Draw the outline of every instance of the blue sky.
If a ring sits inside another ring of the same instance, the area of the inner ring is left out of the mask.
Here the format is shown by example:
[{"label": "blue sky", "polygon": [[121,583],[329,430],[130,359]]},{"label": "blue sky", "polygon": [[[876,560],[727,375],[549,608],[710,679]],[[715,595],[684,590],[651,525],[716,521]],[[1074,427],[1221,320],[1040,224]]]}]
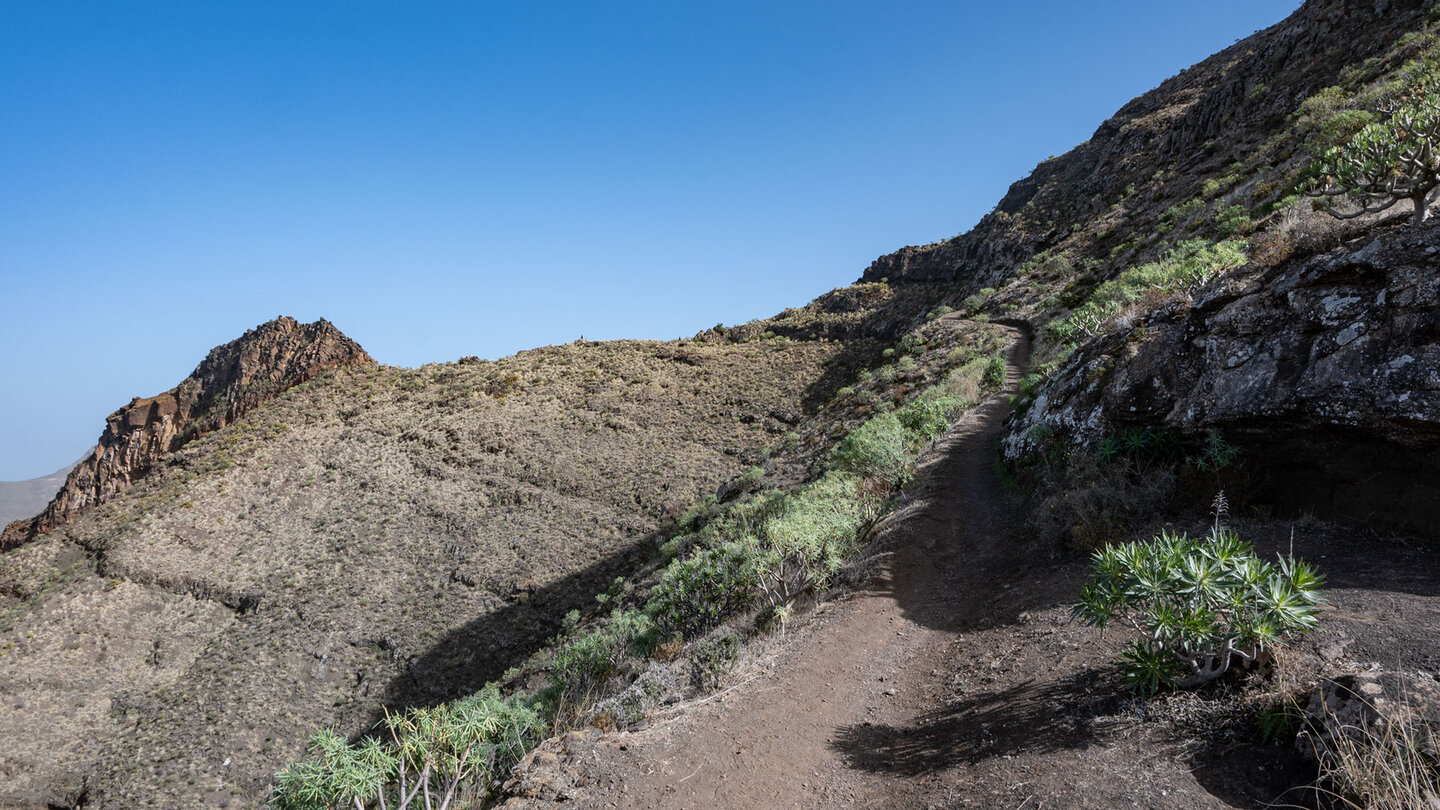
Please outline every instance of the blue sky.
[{"label": "blue sky", "polygon": [[276,315],[329,319],[384,363],[412,366],[474,354],[489,358],[577,338],[672,338],[775,313],[852,281],[878,255],[966,230],[1038,162],[1082,142],[1117,108],[1170,75],[1295,10],[1298,0],[1217,0],[1205,3],[1107,2],[616,2],[25,2],[0,0],[0,405],[0,481],[38,477],[77,459],[93,445],[109,411],[177,384],[211,348]]}]

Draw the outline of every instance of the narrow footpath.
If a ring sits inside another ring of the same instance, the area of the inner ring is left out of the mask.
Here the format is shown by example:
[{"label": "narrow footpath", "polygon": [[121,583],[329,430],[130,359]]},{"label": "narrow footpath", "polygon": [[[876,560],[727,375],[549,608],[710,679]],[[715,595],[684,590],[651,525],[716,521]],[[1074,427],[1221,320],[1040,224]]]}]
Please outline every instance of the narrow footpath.
[{"label": "narrow footpath", "polygon": [[[682,810],[787,810],[791,808],[993,808],[1011,810],[1186,810],[1285,806],[1297,797],[1293,787],[1313,777],[1297,770],[1293,747],[1265,743],[1225,690],[1163,696],[1150,706],[1131,699],[1111,664],[1129,637],[1070,622],[1069,609],[1087,574],[1087,560],[1031,538],[995,475],[996,448],[1029,348],[1025,336],[1014,330],[1007,389],[967,415],[923,457],[916,477],[877,534],[878,560],[864,586],[804,617],[759,668],[731,687],[690,705],[656,712],[639,731],[612,734],[584,728],[544,745],[526,771],[524,791],[503,805],[504,809],[619,808]],[[1235,526],[1265,558],[1288,549],[1320,564],[1330,584],[1321,629],[1297,641],[1293,654],[1336,667],[1362,668],[1384,654],[1393,669],[1433,668],[1440,657],[1440,548],[1375,535],[1358,544],[1352,532],[1312,525],[1298,532],[1286,521],[1244,521]]]}]

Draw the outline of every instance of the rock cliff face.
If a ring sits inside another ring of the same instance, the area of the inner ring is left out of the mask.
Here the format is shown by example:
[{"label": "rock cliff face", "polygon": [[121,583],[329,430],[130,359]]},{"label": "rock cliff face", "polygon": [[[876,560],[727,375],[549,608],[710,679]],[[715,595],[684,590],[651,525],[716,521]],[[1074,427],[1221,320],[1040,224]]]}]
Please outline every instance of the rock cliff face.
[{"label": "rock cliff face", "polygon": [[348,366],[375,366],[375,361],[357,344],[324,319],[304,325],[289,317],[281,317],[253,329],[234,341],[212,349],[191,375],[171,390],[149,399],[137,398],[108,417],[106,427],[91,455],[71,471],[64,486],[41,515],[30,521],[16,521],[0,539],[0,547],[12,546],[63,524],[80,511],[106,501],[144,475],[160,459],[196,437],[228,425],[262,402],[326,369]]},{"label": "rock cliff face", "polygon": [[1007,455],[1018,458],[1044,437],[1059,435],[1083,445],[1127,426],[1167,425],[1189,435],[1218,429],[1269,473],[1269,487],[1278,503],[1343,519],[1390,522],[1431,533],[1440,532],[1440,505],[1433,496],[1433,483],[1440,474],[1440,240],[1440,227],[1393,227],[1327,253],[1267,269],[1251,266],[1219,281],[1196,296],[1150,314],[1078,351],[1046,386],[1007,440]]}]

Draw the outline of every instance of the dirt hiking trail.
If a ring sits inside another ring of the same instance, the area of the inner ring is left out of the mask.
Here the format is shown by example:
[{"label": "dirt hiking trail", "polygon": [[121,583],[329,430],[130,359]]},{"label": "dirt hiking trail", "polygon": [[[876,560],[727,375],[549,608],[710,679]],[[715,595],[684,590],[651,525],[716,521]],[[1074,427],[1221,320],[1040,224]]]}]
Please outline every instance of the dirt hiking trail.
[{"label": "dirt hiking trail", "polygon": [[[1200,742],[1172,723],[1145,722],[1143,706],[1129,699],[1108,666],[1124,640],[1068,621],[1068,606],[1085,578],[1085,561],[1037,546],[1022,532],[1017,505],[1005,496],[994,472],[996,449],[1029,348],[1026,336],[1012,329],[1007,387],[961,420],[923,459],[897,510],[878,528],[879,559],[863,586],[805,617],[769,659],[714,696],[652,717],[637,731],[620,734],[581,729],[544,745],[522,769],[508,809],[559,807],[771,809],[794,808],[1187,808],[1262,807],[1294,782],[1289,752],[1257,754],[1249,740]],[[1440,623],[1440,600],[1428,585],[1400,611],[1423,614],[1413,625],[1422,636]],[[1343,626],[1315,644],[1350,638]],[[1182,707],[1192,698],[1203,715],[1205,699],[1176,696]],[[1435,643],[1411,639],[1433,657]],[[1420,564],[1435,568],[1433,549]],[[1394,560],[1400,571],[1418,563]]]}]

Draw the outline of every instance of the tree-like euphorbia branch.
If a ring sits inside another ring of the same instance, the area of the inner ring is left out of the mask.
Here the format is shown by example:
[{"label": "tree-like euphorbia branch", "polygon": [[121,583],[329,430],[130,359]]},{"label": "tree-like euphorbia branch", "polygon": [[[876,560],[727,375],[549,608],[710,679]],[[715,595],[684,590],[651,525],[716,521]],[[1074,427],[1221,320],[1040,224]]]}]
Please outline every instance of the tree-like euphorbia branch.
[{"label": "tree-like euphorbia branch", "polygon": [[1408,99],[1386,110],[1387,119],[1362,128],[1347,144],[1328,150],[1321,162],[1321,175],[1306,192],[1312,196],[1326,198],[1346,198],[1359,205],[1357,210],[1341,211],[1332,207],[1329,212],[1338,218],[1347,219],[1385,211],[1402,201],[1410,201],[1414,208],[1414,223],[1419,224],[1428,218],[1429,208],[1440,194],[1440,155],[1436,152],[1440,139],[1440,81],[1432,79],[1420,83]]}]

